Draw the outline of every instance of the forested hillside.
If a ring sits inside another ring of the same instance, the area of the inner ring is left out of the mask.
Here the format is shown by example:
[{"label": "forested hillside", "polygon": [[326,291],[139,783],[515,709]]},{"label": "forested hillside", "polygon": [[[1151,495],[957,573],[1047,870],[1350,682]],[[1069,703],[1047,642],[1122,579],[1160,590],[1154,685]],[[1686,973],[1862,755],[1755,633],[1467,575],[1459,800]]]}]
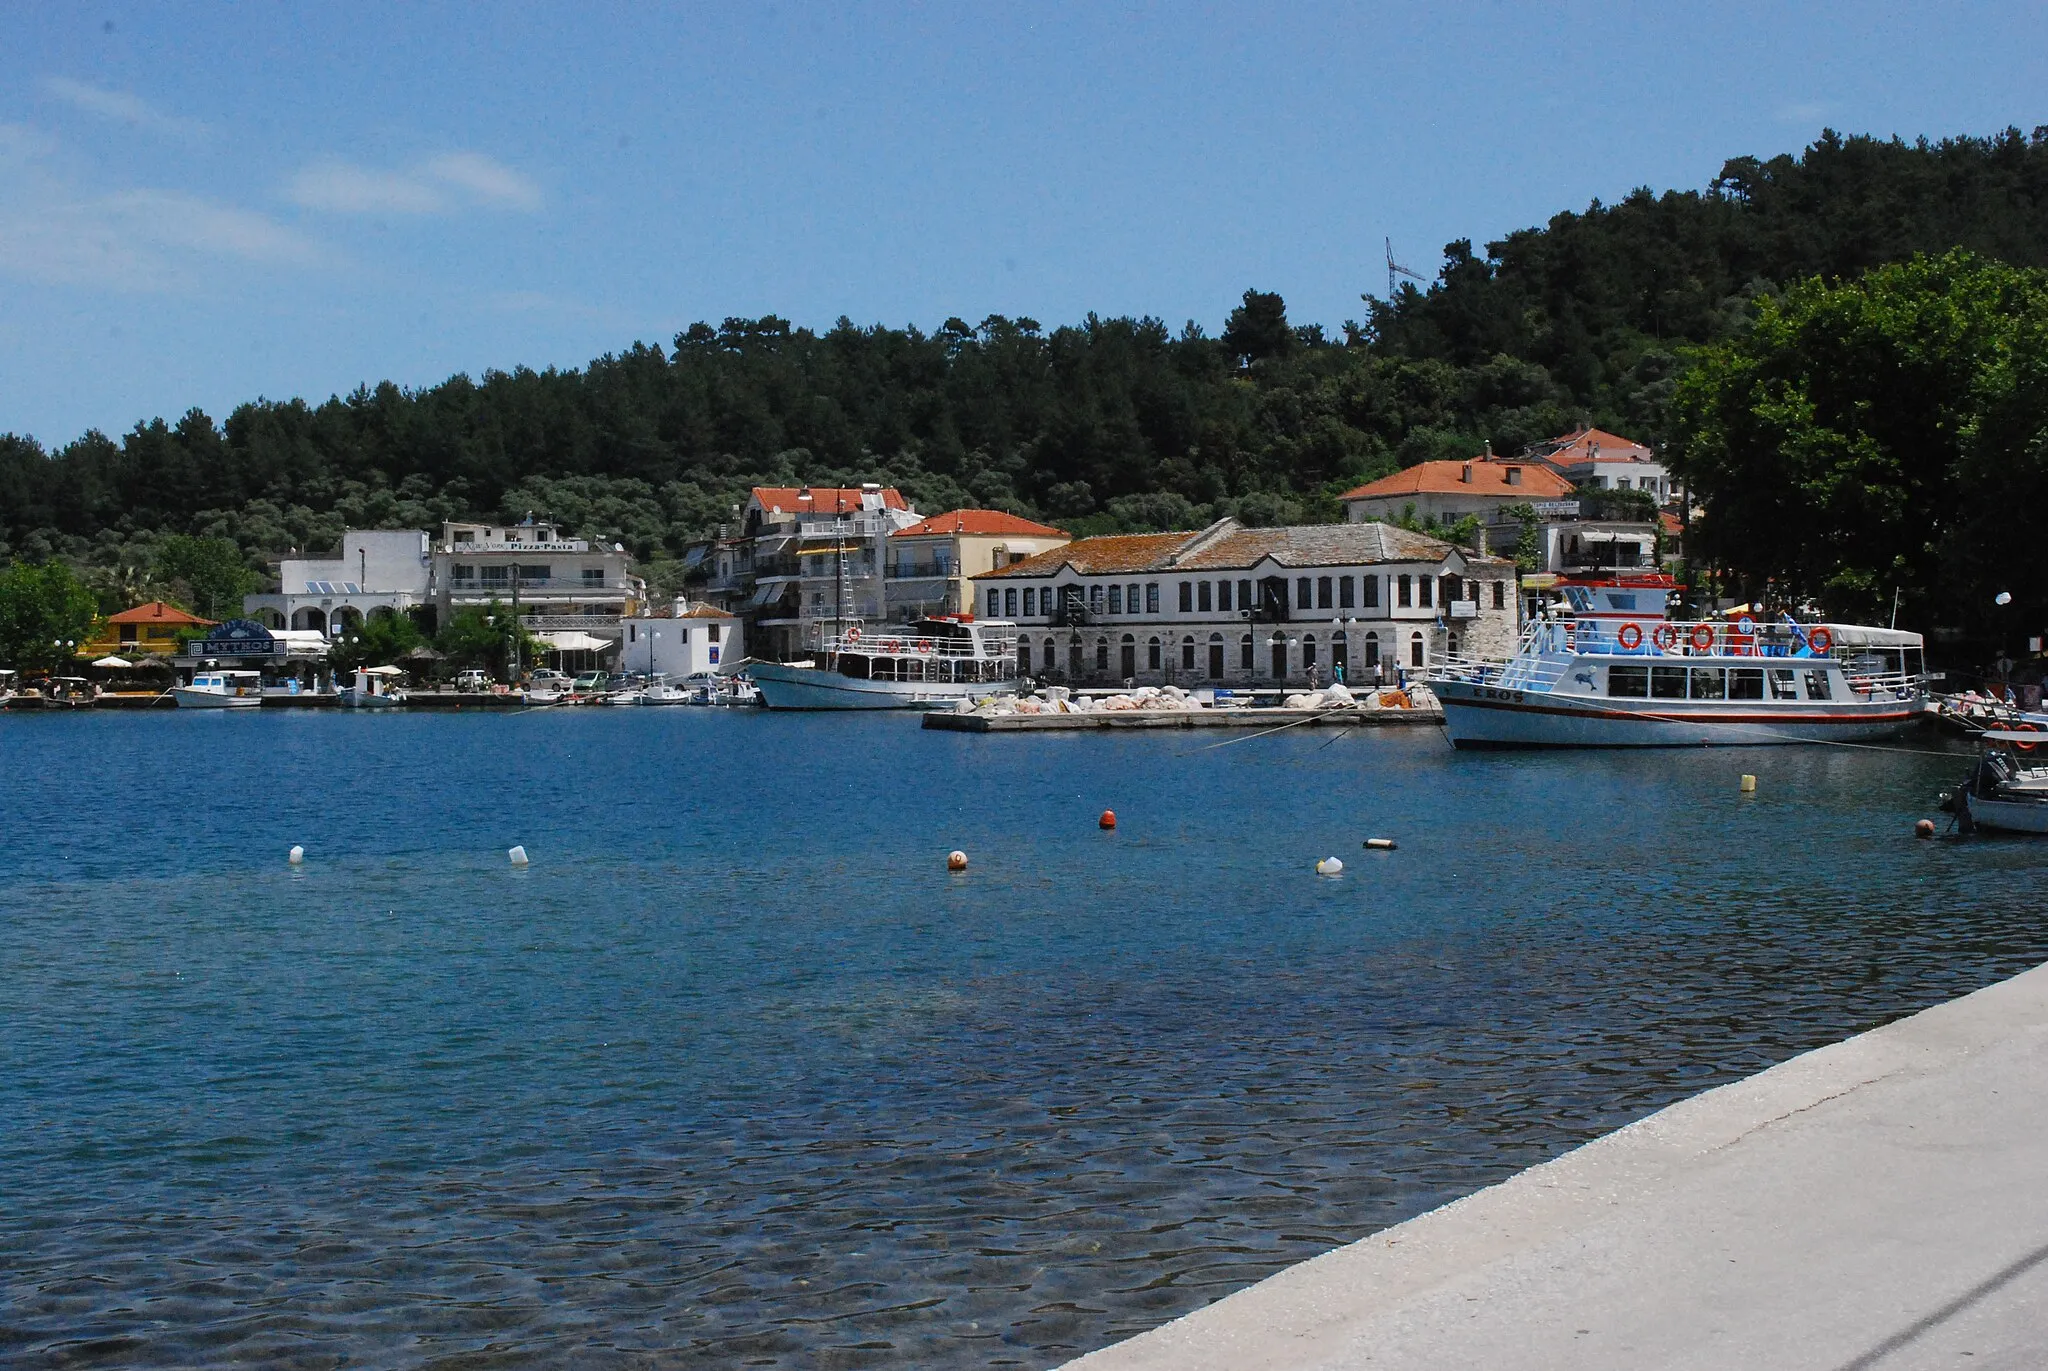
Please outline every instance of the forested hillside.
[{"label": "forested hillside", "polygon": [[0,559],[62,557],[101,568],[146,565],[161,534],[228,536],[256,563],[288,548],[329,549],[345,525],[430,525],[447,516],[544,512],[658,563],[713,527],[754,482],[889,480],[930,510],[968,502],[1056,520],[1076,530],[1186,526],[1226,511],[1255,522],[1334,518],[1336,491],[1420,459],[1510,449],[1586,420],[1657,443],[1672,439],[1674,387],[1690,346],[1739,335],[1762,297],[1807,277],[1852,276],[1874,265],[1958,246],[2016,265],[2048,265],[2048,130],[1917,144],[1827,135],[1796,157],[1733,160],[1701,190],[1634,193],[1475,249],[1454,242],[1433,285],[1362,302],[1362,320],[1333,331],[1290,323],[1278,296],[1248,292],[1218,336],[1152,319],[1095,319],[1047,330],[1031,319],[949,320],[934,330],[840,324],[818,333],[773,318],[690,325],[665,346],[637,344],[577,371],[509,370],[408,391],[386,384],[320,403],[252,401],[220,421],[196,411],[113,438],[92,432],[50,451],[28,437],[0,437]]}]

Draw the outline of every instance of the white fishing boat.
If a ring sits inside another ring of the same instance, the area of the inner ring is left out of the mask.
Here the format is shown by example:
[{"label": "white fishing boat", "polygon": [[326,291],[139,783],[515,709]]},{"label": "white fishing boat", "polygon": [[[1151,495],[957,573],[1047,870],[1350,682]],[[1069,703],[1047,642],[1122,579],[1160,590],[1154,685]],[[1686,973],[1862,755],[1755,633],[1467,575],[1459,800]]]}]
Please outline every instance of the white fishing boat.
[{"label": "white fishing boat", "polygon": [[1916,633],[1857,625],[1768,622],[1745,610],[1725,620],[1675,621],[1665,611],[1674,583],[1669,575],[1601,575],[1566,578],[1560,585],[1567,603],[1525,625],[1515,656],[1504,662],[1450,661],[1427,678],[1444,709],[1446,730],[1457,747],[1585,747],[1750,746],[1875,739],[1898,735],[1921,718],[1926,701],[1923,641]]},{"label": "white fishing boat", "polygon": [[695,691],[669,682],[663,674],[656,674],[650,678],[642,688],[631,695],[631,702],[639,705],[652,706],[686,706],[695,702]]},{"label": "white fishing boat", "polygon": [[2035,753],[2048,739],[2048,733],[2030,723],[2013,729],[1992,730],[1980,735],[1985,748],[1963,783],[1944,797],[1942,807],[1956,815],[1958,830],[1966,834],[1981,829],[2012,833],[2048,834],[2048,768]]},{"label": "white fishing boat", "polygon": [[753,662],[747,670],[767,707],[774,709],[897,709],[924,708],[995,695],[1014,694],[1016,686],[1015,623],[961,616],[936,616],[872,631],[855,625],[831,640],[815,661],[798,663]]},{"label": "white fishing boat", "polygon": [[389,666],[358,667],[354,672],[352,684],[337,691],[338,704],[347,708],[394,708],[404,704],[406,698],[401,682],[405,673],[400,668]]},{"label": "white fishing boat", "polygon": [[230,708],[259,708],[262,702],[262,685],[260,672],[245,670],[216,670],[201,670],[195,674],[191,684],[171,687],[171,692],[179,708],[225,709]]}]

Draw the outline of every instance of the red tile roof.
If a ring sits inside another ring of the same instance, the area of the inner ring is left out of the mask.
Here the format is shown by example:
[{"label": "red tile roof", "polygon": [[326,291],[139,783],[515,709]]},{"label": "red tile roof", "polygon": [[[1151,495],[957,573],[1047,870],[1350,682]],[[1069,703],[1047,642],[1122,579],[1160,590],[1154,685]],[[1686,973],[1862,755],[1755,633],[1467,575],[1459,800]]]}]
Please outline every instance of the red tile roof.
[{"label": "red tile roof", "polygon": [[[1543,500],[1567,497],[1575,491],[1573,485],[1557,473],[1534,462],[1508,462],[1476,458],[1466,463],[1452,460],[1424,462],[1344,493],[1342,500],[1388,498],[1426,494],[1483,496]],[[1509,484],[1509,472],[1520,471],[1519,484]]]},{"label": "red tile roof", "polygon": [[[1379,522],[1246,529],[1227,519],[1203,531],[1085,538],[974,577],[978,580],[1047,577],[1068,566],[1081,575],[1247,570],[1267,561],[1286,567],[1346,566],[1393,562],[1441,562],[1455,550],[1451,543]],[[1458,550],[1470,565],[1509,564],[1503,559]]]},{"label": "red tile roof", "polygon": [[919,523],[896,531],[891,537],[940,536],[956,534],[1068,537],[1064,531],[1000,511],[984,509],[962,509],[927,517]]},{"label": "red tile roof", "polygon": [[108,616],[106,622],[117,625],[138,624],[181,625],[199,627],[214,627],[218,621],[201,618],[161,601],[154,601]]},{"label": "red tile roof", "polygon": [[[861,510],[861,487],[840,488],[828,487],[754,487],[751,494],[764,510],[778,508],[787,513],[836,512],[842,510],[851,513]],[[908,505],[896,487],[886,487],[879,492],[885,508],[907,509]]]},{"label": "red tile roof", "polygon": [[1588,462],[1653,462],[1657,459],[1651,449],[1634,441],[1589,426],[1527,449],[1531,458],[1539,458],[1560,466],[1568,466]]},{"label": "red tile roof", "polygon": [[1117,535],[1084,538],[977,577],[1047,575],[1064,565],[1083,575],[1143,571],[1163,565],[1168,557],[1200,535],[1193,531],[1155,534]]}]

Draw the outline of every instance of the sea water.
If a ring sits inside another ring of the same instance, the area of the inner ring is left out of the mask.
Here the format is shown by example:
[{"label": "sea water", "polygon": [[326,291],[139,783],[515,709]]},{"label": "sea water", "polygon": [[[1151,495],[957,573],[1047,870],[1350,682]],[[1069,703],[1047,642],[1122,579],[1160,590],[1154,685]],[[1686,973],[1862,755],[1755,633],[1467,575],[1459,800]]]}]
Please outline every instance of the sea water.
[{"label": "sea water", "polygon": [[1432,730],[974,736],[920,731],[915,718],[566,708],[508,716],[286,711],[0,717],[0,1359],[15,1365],[1045,1367],[1186,1312],[1285,1266],[1479,1188],[1680,1097],[1982,985],[2048,957],[2043,843],[1912,839],[1965,759],[1861,748],[1461,755]]}]

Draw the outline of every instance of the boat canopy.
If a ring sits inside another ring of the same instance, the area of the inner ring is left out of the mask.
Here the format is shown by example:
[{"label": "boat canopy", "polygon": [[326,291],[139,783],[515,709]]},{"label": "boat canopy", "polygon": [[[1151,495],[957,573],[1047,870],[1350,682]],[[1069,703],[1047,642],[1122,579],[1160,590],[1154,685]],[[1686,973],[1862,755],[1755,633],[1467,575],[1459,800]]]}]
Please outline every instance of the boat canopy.
[{"label": "boat canopy", "polygon": [[[1837,648],[1877,648],[1881,647],[1916,648],[1923,646],[1922,634],[1908,631],[1861,625],[1829,623],[1823,626],[1828,629]],[[1812,625],[1800,625],[1802,631],[1810,631]]]}]

